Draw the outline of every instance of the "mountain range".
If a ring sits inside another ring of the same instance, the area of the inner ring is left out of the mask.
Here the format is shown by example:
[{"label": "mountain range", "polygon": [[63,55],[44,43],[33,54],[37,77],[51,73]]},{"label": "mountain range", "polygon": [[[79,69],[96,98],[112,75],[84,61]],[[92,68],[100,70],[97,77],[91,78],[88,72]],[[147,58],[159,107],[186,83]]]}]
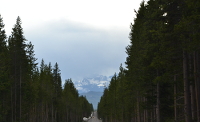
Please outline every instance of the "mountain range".
[{"label": "mountain range", "polygon": [[97,109],[98,102],[99,102],[105,88],[106,87],[108,86],[112,77],[112,76],[95,75],[94,76],[88,77],[78,81],[73,81],[74,85],[78,91],[80,96],[81,95],[82,95],[86,97],[89,102],[93,104],[93,108],[96,109]]},{"label": "mountain range", "polygon": [[78,81],[73,81],[74,84],[79,93],[86,93],[90,91],[101,92],[103,92],[105,87],[107,87],[109,84],[112,77],[113,76],[111,76],[95,75],[94,76],[88,77]]}]

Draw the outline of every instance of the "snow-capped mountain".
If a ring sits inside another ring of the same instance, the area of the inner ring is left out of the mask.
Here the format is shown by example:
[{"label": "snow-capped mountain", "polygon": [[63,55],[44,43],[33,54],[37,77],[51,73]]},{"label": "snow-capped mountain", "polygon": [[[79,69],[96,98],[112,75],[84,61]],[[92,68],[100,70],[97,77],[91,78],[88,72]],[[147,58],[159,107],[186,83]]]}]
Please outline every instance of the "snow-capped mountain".
[{"label": "snow-capped mountain", "polygon": [[90,91],[103,92],[104,88],[108,86],[112,77],[113,76],[106,77],[108,76],[98,75],[93,75],[95,76],[88,77],[78,81],[73,81],[74,84],[79,93],[86,93]]},{"label": "snow-capped mountain", "polygon": [[84,78],[81,80],[77,81],[73,81],[74,85],[78,91],[80,95],[86,96],[87,100],[91,103],[93,104],[94,109],[97,109],[98,101],[99,103],[100,99],[103,94],[104,88],[108,86],[112,77],[112,76],[95,75],[93,75],[93,76],[85,78]]}]

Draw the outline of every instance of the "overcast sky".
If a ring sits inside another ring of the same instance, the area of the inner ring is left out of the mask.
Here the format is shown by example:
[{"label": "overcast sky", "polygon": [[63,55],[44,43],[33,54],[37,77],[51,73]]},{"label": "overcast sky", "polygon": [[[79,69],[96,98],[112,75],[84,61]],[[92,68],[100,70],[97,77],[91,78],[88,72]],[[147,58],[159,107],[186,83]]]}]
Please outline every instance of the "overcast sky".
[{"label": "overcast sky", "polygon": [[53,66],[57,62],[61,70],[62,80],[70,78],[75,80],[79,80],[90,75],[95,74],[110,76],[119,71],[120,64],[125,62],[127,56],[125,52],[125,48],[129,43],[130,24],[133,20],[135,16],[134,9],[137,11],[142,0],[3,0],[1,2],[0,13],[3,18],[7,35],[9,36],[18,16],[21,18],[25,37],[28,41],[31,41],[34,46],[37,62],[41,62],[42,57],[46,63],[51,62]]}]

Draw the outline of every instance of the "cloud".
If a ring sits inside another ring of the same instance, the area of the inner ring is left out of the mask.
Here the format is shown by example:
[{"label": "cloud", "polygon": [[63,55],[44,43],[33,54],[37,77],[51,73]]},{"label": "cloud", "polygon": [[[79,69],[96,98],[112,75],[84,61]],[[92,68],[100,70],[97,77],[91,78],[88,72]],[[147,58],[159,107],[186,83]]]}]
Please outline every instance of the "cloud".
[{"label": "cloud", "polygon": [[35,53],[39,63],[43,57],[45,63],[52,62],[52,66],[57,61],[60,68],[63,80],[70,78],[74,79],[83,78],[89,75],[93,74],[112,75],[118,71],[119,64],[124,62],[126,57],[125,48],[128,45],[129,41],[128,37],[129,31],[122,28],[112,28],[105,30],[100,29],[92,27],[82,23],[78,23],[66,20],[59,20],[55,21],[50,21],[47,23],[43,23],[35,27],[29,28],[25,30],[25,34],[26,38],[34,44]]}]

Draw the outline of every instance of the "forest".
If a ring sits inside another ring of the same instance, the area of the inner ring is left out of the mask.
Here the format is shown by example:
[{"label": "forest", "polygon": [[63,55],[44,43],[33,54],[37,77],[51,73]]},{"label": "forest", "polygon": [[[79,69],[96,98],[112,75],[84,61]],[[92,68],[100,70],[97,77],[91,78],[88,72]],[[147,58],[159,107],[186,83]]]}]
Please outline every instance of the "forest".
[{"label": "forest", "polygon": [[83,116],[89,116],[93,110],[93,106],[87,100],[85,96],[79,96],[78,92],[75,87],[71,79],[65,80],[64,86],[62,86],[61,73],[57,62],[53,67],[50,62],[47,64],[42,60],[39,67],[37,63],[36,64],[37,59],[34,52],[34,45],[29,41],[25,38],[21,24],[22,24],[20,17],[17,18],[16,23],[12,29],[11,36],[7,37],[4,27],[3,19],[0,15],[0,122],[82,122]]},{"label": "forest", "polygon": [[200,122],[200,1],[194,0],[150,0],[147,2],[141,2],[139,10],[135,12],[136,16],[133,23],[129,26],[131,30],[129,35],[130,43],[126,48],[127,58],[126,57],[125,68],[121,65],[119,69],[119,73],[115,74],[111,80],[110,84],[104,91],[104,93],[98,105],[98,114],[101,119],[102,117],[103,122]]}]

